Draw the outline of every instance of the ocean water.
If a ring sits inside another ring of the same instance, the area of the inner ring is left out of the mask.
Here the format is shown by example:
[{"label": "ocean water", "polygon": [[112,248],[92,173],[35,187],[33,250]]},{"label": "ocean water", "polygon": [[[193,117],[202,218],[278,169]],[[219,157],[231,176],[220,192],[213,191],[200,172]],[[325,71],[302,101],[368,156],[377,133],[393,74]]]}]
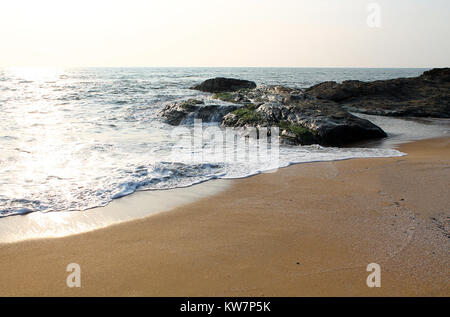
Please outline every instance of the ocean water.
[{"label": "ocean water", "polygon": [[[44,69],[0,69],[0,217],[35,212],[47,212],[83,210],[106,205],[114,199],[128,195],[138,190],[156,190],[188,186],[214,178],[240,178],[296,163],[337,160],[353,158],[398,156],[403,154],[387,147],[328,148],[317,146],[280,146],[278,158],[270,160],[221,160],[217,156],[204,154],[200,160],[191,161],[186,159],[186,149],[177,148],[178,134],[174,137],[174,127],[165,124],[158,116],[158,111],[166,104],[177,100],[196,97],[209,98],[209,95],[188,89],[193,85],[209,78],[220,76],[253,80],[259,85],[280,84],[293,87],[306,87],[327,80],[341,81],[350,79],[371,80],[418,76],[424,69],[375,69],[313,68],[129,68]],[[194,127],[187,125],[180,133],[189,136]],[[377,124],[383,125],[385,119],[377,117]],[[204,143],[219,142],[214,139],[207,139]],[[207,125],[217,127],[218,122]],[[387,128],[393,125],[387,121]]]}]

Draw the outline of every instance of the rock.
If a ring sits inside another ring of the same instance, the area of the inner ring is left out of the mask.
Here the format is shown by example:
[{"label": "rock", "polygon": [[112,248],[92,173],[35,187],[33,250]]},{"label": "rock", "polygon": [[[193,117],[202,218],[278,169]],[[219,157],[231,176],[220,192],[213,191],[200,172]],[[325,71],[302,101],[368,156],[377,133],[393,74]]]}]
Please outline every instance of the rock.
[{"label": "rock", "polygon": [[[331,146],[339,146],[354,142],[376,138],[382,138],[387,136],[383,130],[369,121],[354,116],[332,101],[322,100],[303,97],[299,91],[284,91],[281,95],[277,94],[283,90],[279,87],[271,87],[267,88],[259,88],[248,93],[248,100],[267,101],[260,105],[248,104],[233,111],[223,117],[222,126],[227,127],[280,127],[280,139],[285,143],[292,144],[319,144]],[[292,93],[295,98],[290,98]]]},{"label": "rock", "polygon": [[305,94],[320,99],[335,101],[345,107],[347,110],[369,114],[392,116],[433,117],[450,118],[450,68],[443,68],[441,69],[434,69],[424,72],[421,76],[413,78],[404,78],[366,82],[351,80],[340,83],[332,82],[325,82],[306,89]]},{"label": "rock", "polygon": [[205,105],[204,101],[195,99],[188,99],[190,100],[176,102],[165,106],[161,111],[160,114],[168,124],[177,126],[176,125],[193,123],[194,119],[200,119],[204,122],[220,122],[223,116],[232,111],[236,110],[237,106],[229,105]]},{"label": "rock", "polygon": [[200,107],[197,112],[198,113],[194,114],[194,118],[199,119],[200,119],[204,122],[221,122],[222,118],[228,113],[237,109],[237,106],[231,105],[207,105],[209,106]]},{"label": "rock", "polygon": [[254,82],[250,81],[230,78],[226,78],[218,77],[219,78],[209,79],[205,81],[200,84],[193,87],[190,89],[199,90],[205,92],[216,93],[227,92],[231,92],[236,91],[242,89],[251,89],[256,88],[256,84]]},{"label": "rock", "polygon": [[232,103],[221,105],[207,105],[201,100],[192,99],[173,103],[164,107],[160,114],[170,124],[175,125],[192,123],[196,117],[206,122],[217,121],[224,127],[243,128],[244,133],[251,127],[257,128],[257,135],[261,134],[261,127],[279,127],[281,142],[289,144],[319,144],[329,146],[338,146],[369,139],[386,137],[386,133],[380,128],[369,121],[355,116],[351,114],[334,101],[319,99],[300,90],[279,86],[269,86],[250,89],[241,89],[237,91],[215,93],[212,97]]},{"label": "rock", "polygon": [[163,108],[160,115],[165,118],[167,123],[173,125],[178,125],[191,113],[196,111],[200,105],[204,104],[202,100],[190,99],[185,101],[180,102],[176,102],[168,105]]},{"label": "rock", "polygon": [[426,71],[425,71],[421,77],[426,80],[436,81],[443,82],[450,82],[450,68],[437,68]]}]

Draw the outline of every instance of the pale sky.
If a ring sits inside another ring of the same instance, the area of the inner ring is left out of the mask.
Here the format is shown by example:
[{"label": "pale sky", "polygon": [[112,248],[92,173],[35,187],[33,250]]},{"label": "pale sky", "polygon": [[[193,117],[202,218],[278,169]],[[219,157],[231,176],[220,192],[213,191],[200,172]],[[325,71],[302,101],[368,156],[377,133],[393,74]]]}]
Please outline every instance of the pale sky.
[{"label": "pale sky", "polygon": [[[450,67],[450,0],[191,0],[0,0],[0,66],[48,66],[71,67],[96,66],[230,66],[293,67],[337,66],[358,67]],[[366,7],[371,3],[377,4],[381,10],[380,27],[369,27],[367,21],[370,14],[374,12]]]}]

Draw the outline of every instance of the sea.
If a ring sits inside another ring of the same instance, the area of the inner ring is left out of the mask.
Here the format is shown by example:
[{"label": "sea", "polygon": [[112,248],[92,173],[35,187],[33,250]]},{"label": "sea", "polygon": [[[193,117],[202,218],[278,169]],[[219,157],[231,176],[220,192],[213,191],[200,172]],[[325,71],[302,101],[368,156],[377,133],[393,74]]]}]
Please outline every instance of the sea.
[{"label": "sea", "polygon": [[[271,171],[293,164],[321,161],[331,161],[355,158],[404,156],[395,147],[395,141],[405,141],[448,134],[449,122],[429,119],[409,120],[361,115],[382,127],[389,135],[387,142],[378,142],[343,148],[279,145],[278,158],[271,160],[219,160],[216,155],[203,154],[201,160],[190,161],[178,154],[177,141],[180,136],[172,132],[178,128],[165,124],[158,112],[168,103],[191,98],[201,98],[212,104],[216,102],[208,94],[189,89],[193,85],[213,77],[231,77],[255,81],[259,85],[283,85],[296,88],[305,88],[324,81],[362,80],[367,81],[419,76],[425,69],[291,68],[74,68],[70,69],[36,68],[0,68],[0,218],[36,212],[80,211],[107,205],[112,201],[139,191],[163,190],[190,186],[213,179],[240,178]],[[185,124],[181,131],[187,135],[194,129],[193,124]],[[208,122],[206,126],[219,128],[219,122]],[[204,142],[214,143],[215,139],[210,138]],[[224,144],[217,139],[217,147]]]}]

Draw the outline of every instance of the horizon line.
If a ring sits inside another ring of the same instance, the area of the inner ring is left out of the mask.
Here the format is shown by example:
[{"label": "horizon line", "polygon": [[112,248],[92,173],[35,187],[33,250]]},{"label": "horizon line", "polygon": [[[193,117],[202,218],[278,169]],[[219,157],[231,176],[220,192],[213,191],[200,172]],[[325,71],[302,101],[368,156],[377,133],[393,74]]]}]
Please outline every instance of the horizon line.
[{"label": "horizon line", "polygon": [[425,69],[442,68],[446,68],[450,67],[450,66],[422,66],[406,67],[402,66],[398,67],[394,66],[372,67],[368,66],[64,66],[48,65],[44,66],[32,65],[16,65],[14,66],[0,66],[0,69],[15,68],[287,68],[285,69],[294,68],[338,68],[361,69]]}]

